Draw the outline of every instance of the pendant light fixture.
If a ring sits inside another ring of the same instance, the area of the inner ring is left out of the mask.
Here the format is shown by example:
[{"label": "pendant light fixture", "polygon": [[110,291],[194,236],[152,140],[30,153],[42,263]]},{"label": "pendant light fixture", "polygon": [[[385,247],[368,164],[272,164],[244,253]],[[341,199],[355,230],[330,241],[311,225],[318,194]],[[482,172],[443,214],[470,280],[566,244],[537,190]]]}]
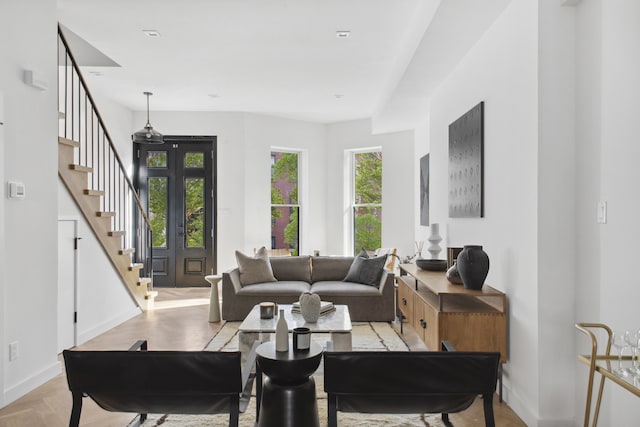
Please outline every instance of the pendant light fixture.
[{"label": "pendant light fixture", "polygon": [[144,128],[137,132],[132,135],[132,139],[134,143],[145,144],[160,144],[164,143],[163,135],[158,132],[154,130],[150,123],[149,118],[149,97],[153,94],[149,92],[142,92],[147,98],[147,122]]}]

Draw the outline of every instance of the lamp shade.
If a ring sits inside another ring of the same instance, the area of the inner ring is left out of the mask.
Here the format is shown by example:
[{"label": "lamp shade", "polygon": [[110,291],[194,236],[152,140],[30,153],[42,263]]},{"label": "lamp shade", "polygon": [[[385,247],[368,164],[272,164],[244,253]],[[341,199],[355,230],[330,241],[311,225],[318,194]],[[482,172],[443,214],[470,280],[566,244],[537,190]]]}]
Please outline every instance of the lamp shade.
[{"label": "lamp shade", "polygon": [[164,143],[163,135],[158,132],[148,123],[147,123],[144,128],[136,132],[132,135],[132,139],[134,143],[145,144],[160,144]]},{"label": "lamp shade", "polygon": [[147,122],[144,128],[136,132],[132,136],[132,142],[140,144],[164,144],[164,138],[162,134],[155,130],[153,128],[150,123],[149,116],[149,96],[153,94],[149,92],[144,92],[147,98]]}]

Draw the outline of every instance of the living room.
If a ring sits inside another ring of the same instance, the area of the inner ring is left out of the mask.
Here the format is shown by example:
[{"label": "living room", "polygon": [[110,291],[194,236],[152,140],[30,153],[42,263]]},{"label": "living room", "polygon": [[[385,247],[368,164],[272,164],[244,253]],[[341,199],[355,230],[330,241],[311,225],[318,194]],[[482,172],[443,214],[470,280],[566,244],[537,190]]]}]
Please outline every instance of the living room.
[{"label": "living room", "polygon": [[[218,271],[235,266],[234,249],[250,250],[269,241],[269,215],[253,216],[268,204],[268,156],[270,147],[300,148],[308,159],[309,192],[306,242],[300,252],[344,253],[344,237],[341,196],[344,149],[383,147],[385,165],[383,242],[397,247],[402,254],[412,253],[413,240],[425,240],[428,231],[418,221],[418,160],[429,152],[431,161],[431,218],[443,226],[448,246],[482,243],[492,261],[487,283],[507,293],[509,308],[509,363],[505,365],[505,400],[529,426],[581,425],[586,387],[586,367],[578,362],[577,354],[586,352],[587,344],[574,328],[576,321],[602,321],[617,330],[637,327],[636,307],[640,291],[629,280],[625,267],[635,262],[633,238],[640,233],[634,213],[640,203],[631,196],[630,184],[638,179],[635,114],[640,112],[637,96],[640,55],[635,45],[640,32],[638,5],[633,1],[539,1],[515,0],[502,2],[495,20],[470,46],[425,103],[414,106],[407,125],[395,129],[384,124],[386,103],[378,115],[348,122],[321,124],[257,113],[221,112],[153,111],[152,125],[166,134],[217,135],[219,154],[218,213]],[[19,357],[9,361],[8,350],[0,361],[1,403],[2,407],[60,372],[56,346],[56,286],[52,286],[57,268],[57,218],[69,213],[57,178],[56,113],[56,26],[59,14],[56,0],[2,4],[2,49],[5,59],[0,67],[1,94],[0,137],[2,181],[24,181],[27,197],[21,201],[0,197],[0,285],[3,317],[0,340],[5,349],[19,341]],[[480,101],[485,102],[485,215],[478,219],[449,219],[447,212],[447,126]],[[133,112],[99,95],[98,103],[127,162],[131,160],[130,134],[147,119],[143,109]],[[601,425],[631,425],[640,415],[631,395],[615,388],[607,388],[600,417]],[[98,309],[92,329],[135,314],[135,306],[123,295],[111,295]],[[40,92],[22,83],[22,69],[37,69],[45,74],[51,89]],[[606,224],[596,223],[598,201],[605,201],[610,209]],[[104,300],[98,279],[84,297]],[[398,86],[392,95],[423,90],[418,86]],[[110,280],[100,269],[95,277]],[[471,5],[456,1],[461,10]],[[310,224],[332,224],[325,229]]]}]

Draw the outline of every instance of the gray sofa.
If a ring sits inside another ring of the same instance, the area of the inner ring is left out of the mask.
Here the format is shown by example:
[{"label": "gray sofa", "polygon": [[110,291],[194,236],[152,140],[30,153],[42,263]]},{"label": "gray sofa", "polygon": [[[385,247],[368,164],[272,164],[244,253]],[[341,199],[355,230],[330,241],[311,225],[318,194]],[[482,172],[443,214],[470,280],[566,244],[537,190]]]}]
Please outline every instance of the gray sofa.
[{"label": "gray sofa", "polygon": [[240,280],[240,273],[238,268],[224,272],[222,280],[222,318],[229,321],[243,320],[255,304],[268,301],[284,304],[290,304],[298,300],[301,293],[312,292],[320,295],[322,300],[349,306],[351,321],[394,321],[394,274],[384,269],[378,286],[343,281],[355,257],[292,256],[288,257],[269,258],[276,282],[259,283],[242,286]]}]

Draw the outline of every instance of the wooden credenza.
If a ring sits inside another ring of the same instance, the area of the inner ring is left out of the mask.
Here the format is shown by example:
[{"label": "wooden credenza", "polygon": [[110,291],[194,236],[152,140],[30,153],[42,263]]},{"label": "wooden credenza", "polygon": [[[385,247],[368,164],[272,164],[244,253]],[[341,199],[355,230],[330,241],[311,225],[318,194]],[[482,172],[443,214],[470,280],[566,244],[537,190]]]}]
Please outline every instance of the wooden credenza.
[{"label": "wooden credenza", "polygon": [[444,340],[450,341],[458,351],[497,351],[501,353],[501,363],[507,362],[506,301],[505,294],[485,284],[482,290],[478,291],[465,289],[462,285],[453,285],[447,281],[443,272],[433,272],[420,269],[414,264],[400,264],[401,274],[398,278],[398,307],[403,317],[420,336],[430,350],[436,351],[440,350],[440,343]]}]

